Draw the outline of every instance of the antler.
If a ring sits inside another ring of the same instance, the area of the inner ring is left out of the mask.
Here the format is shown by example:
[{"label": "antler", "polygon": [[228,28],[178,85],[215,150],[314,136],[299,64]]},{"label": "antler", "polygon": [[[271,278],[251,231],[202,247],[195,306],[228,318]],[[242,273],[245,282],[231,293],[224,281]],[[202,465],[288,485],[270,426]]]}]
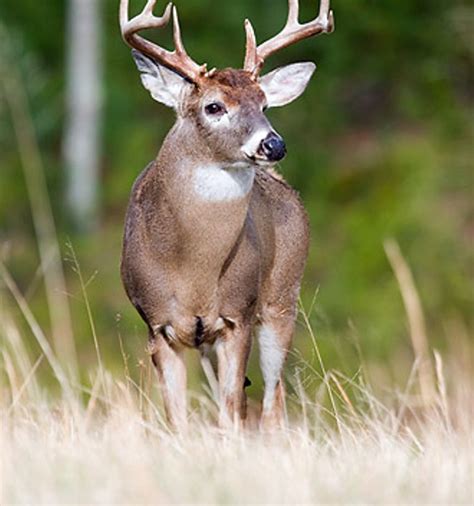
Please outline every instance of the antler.
[{"label": "antler", "polygon": [[[169,3],[161,17],[153,16],[153,9],[157,0],[148,0],[142,12],[130,20],[128,16],[129,10],[129,0],[120,0],[120,26],[123,39],[133,48],[138,50],[154,59],[165,66],[174,70],[184,77],[185,77],[196,83],[202,75],[206,73],[206,64],[200,65],[191,59],[187,53],[182,42],[180,26],[176,7]],[[168,25],[170,19],[171,11],[173,16],[173,34],[175,49],[174,51],[169,51],[143,38],[137,34],[141,30],[153,28],[161,28]]]},{"label": "antler", "polygon": [[313,21],[302,24],[299,23],[299,0],[288,0],[288,18],[285,26],[280,33],[257,47],[255,33],[253,28],[248,18],[245,22],[246,38],[246,52],[244,65],[244,69],[250,72],[256,77],[261,70],[266,59],[277,51],[303,39],[323,33],[331,33],[334,29],[334,19],[332,10],[329,9],[330,4],[330,0],[321,0],[319,14]]}]

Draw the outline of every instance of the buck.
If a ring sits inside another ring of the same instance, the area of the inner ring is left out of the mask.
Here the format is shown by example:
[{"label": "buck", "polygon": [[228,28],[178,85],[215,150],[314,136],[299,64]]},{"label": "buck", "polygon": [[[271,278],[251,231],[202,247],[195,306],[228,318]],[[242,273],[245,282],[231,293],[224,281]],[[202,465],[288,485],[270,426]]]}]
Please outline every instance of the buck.
[{"label": "buck", "polygon": [[[176,110],[177,121],[165,139],[157,156],[139,176],[133,187],[126,217],[121,268],[122,278],[128,297],[149,328],[149,350],[158,375],[167,416],[173,426],[181,428],[187,425],[185,348],[200,350],[204,371],[211,381],[216,379],[210,357],[214,351],[217,358],[217,394],[219,401],[219,424],[224,427],[243,424],[246,414],[246,370],[254,329],[258,338],[261,369],[264,383],[261,423],[262,428],[278,427],[285,424],[283,368],[292,340],[297,310],[297,301],[309,244],[308,218],[298,195],[271,167],[286,155],[285,143],[265,116],[265,109],[286,105],[302,94],[316,68],[312,62],[297,63],[282,67],[260,77],[264,61],[279,50],[305,38],[332,31],[334,26],[328,0],[322,0],[318,17],[310,22],[299,23],[299,0],[290,0],[287,23],[279,34],[258,46],[251,22],[245,21],[246,49],[243,69],[210,70],[191,59],[183,46],[176,8],[169,4],[160,18],[152,14],[156,0],[149,0],[141,14],[129,20],[128,0],[120,0],[120,25],[123,38],[130,46],[144,86],[155,100]],[[137,34],[140,30],[165,27],[172,16],[175,51],[169,51]]]}]

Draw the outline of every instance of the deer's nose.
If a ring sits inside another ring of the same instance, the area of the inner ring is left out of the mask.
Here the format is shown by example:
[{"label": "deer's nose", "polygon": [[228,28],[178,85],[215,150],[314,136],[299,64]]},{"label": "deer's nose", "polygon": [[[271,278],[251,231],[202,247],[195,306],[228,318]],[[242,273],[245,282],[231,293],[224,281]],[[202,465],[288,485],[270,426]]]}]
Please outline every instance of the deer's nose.
[{"label": "deer's nose", "polygon": [[286,154],[286,146],[284,141],[279,135],[274,132],[270,132],[267,136],[261,143],[261,149],[265,156],[271,161],[278,161],[284,158]]}]

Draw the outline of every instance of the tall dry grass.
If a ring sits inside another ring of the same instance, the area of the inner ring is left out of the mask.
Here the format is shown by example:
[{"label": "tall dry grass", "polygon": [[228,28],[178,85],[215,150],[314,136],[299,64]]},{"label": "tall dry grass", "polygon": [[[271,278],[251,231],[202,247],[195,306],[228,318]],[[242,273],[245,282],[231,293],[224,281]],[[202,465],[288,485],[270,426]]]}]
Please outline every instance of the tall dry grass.
[{"label": "tall dry grass", "polygon": [[[405,390],[386,403],[375,397],[372,386],[360,374],[355,380],[335,371],[326,371],[321,357],[324,373],[316,398],[312,398],[291,370],[290,421],[286,430],[273,434],[263,434],[254,429],[236,433],[220,431],[215,424],[217,409],[210,396],[194,394],[189,433],[172,433],[166,424],[149,369],[145,369],[138,383],[129,376],[125,360],[123,376],[113,378],[100,361],[90,373],[89,384],[77,384],[65,374],[23,299],[5,266],[1,265],[1,279],[11,295],[0,307],[0,337],[2,341],[1,428],[1,504],[175,504],[203,503],[210,504],[357,504],[471,504],[473,500],[472,481],[472,407],[471,373],[463,361],[452,357],[445,365],[439,353],[435,355],[431,396],[427,400],[419,386],[423,378],[419,360],[415,362]],[[31,361],[11,307],[13,300],[19,306],[42,350],[40,355]],[[43,362],[48,363],[63,395],[51,396],[36,373]]]}]

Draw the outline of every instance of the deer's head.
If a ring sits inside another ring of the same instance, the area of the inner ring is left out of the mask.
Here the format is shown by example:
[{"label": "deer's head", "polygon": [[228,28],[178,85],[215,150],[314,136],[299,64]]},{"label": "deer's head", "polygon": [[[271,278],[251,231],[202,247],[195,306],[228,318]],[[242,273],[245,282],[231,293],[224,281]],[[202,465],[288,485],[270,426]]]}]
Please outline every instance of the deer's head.
[{"label": "deer's head", "polygon": [[[228,167],[246,165],[266,165],[281,160],[286,153],[285,142],[273,128],[265,115],[266,108],[283,106],[298,98],[304,91],[316,67],[310,62],[292,64],[277,69],[261,77],[260,72],[266,58],[282,48],[307,37],[331,32],[334,26],[332,13],[329,9],[329,0],[322,0],[318,17],[313,21],[303,24],[298,23],[299,0],[289,0],[288,20],[282,31],[271,39],[257,46],[254,32],[249,20],[245,22],[247,40],[244,69],[207,70],[206,65],[199,65],[190,58],[183,46],[176,8],[169,3],[162,17],[156,17],[152,13],[156,0],[148,0],[143,12],[131,20],[128,19],[128,0],[121,0],[120,21],[123,39],[133,48],[132,54],[140,72],[143,85],[157,101],[174,108],[182,122],[190,131],[197,132],[215,159]],[[170,52],[138,35],[139,31],[150,28],[161,28],[168,24],[172,13],[173,18],[175,51]]]}]

